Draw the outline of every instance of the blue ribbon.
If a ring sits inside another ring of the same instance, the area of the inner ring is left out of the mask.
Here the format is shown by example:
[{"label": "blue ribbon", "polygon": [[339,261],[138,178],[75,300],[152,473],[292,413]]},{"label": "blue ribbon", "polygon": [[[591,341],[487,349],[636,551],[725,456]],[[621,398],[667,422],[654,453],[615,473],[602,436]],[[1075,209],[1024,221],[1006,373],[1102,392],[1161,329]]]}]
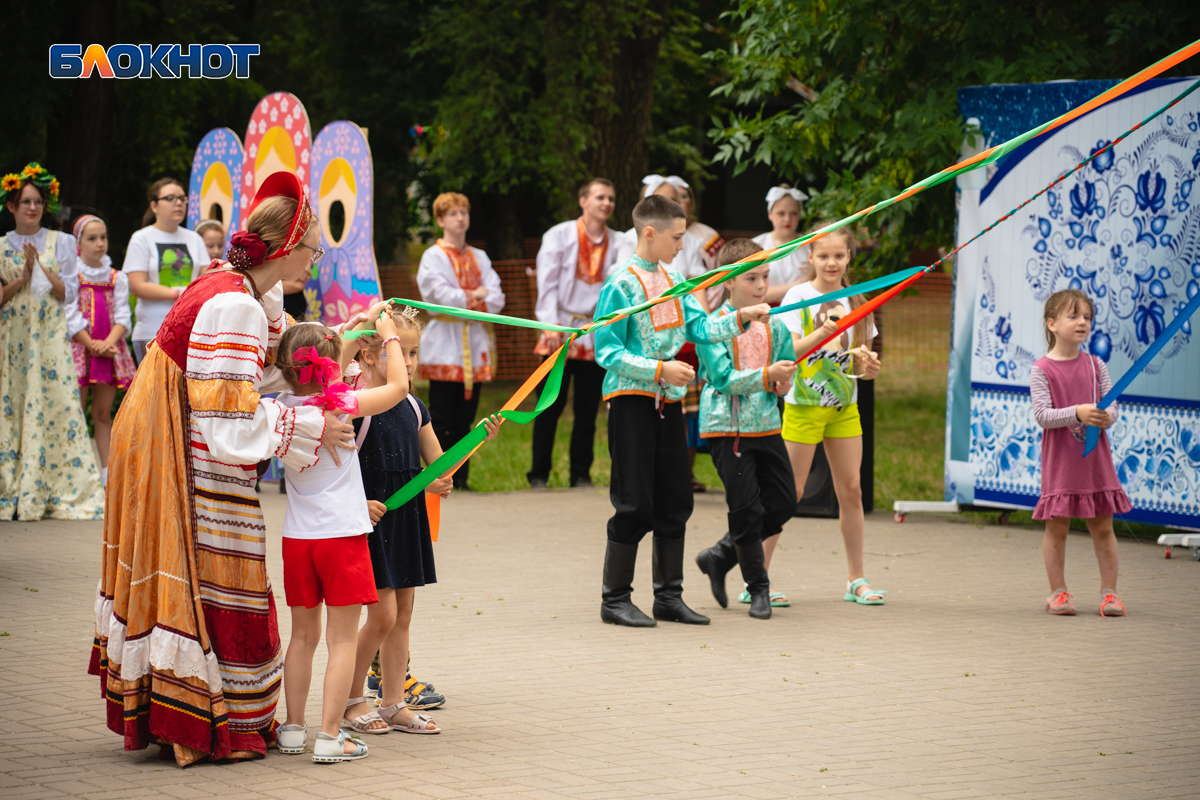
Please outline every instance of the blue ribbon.
[{"label": "blue ribbon", "polygon": [[930,269],[930,267],[916,267],[871,280],[810,299],[775,308],[770,311],[772,315],[783,313],[811,306],[854,295],[865,294],[874,290],[891,286],[901,282],[914,274]]},{"label": "blue ribbon", "polygon": [[[1196,294],[1189,302],[1175,317],[1162,333],[1113,386],[1097,405],[1098,409],[1103,410],[1110,406],[1129,385],[1145,368],[1161,350],[1171,338],[1179,332],[1184,324],[1200,306],[1200,294]],[[1093,426],[1087,426],[1084,455],[1085,457],[1097,446],[1100,429]]]}]

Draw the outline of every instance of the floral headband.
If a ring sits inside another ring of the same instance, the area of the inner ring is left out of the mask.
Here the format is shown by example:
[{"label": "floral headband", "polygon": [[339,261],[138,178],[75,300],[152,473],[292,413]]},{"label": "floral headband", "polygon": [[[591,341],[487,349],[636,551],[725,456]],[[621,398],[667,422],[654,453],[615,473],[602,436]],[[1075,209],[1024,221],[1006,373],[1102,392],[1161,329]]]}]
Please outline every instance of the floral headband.
[{"label": "floral headband", "polygon": [[797,203],[801,203],[807,200],[808,196],[800,190],[793,188],[786,188],[781,186],[771,187],[766,196],[767,209],[769,214],[775,204],[785,196],[791,196]]},{"label": "floral headband", "polygon": [[49,198],[46,208],[49,213],[54,213],[60,210],[59,199],[60,185],[56,177],[50,173],[37,162],[31,162],[19,173],[10,173],[0,178],[0,189],[3,193],[4,202],[17,202],[23,187],[26,183],[30,183],[38,188],[46,191]]}]

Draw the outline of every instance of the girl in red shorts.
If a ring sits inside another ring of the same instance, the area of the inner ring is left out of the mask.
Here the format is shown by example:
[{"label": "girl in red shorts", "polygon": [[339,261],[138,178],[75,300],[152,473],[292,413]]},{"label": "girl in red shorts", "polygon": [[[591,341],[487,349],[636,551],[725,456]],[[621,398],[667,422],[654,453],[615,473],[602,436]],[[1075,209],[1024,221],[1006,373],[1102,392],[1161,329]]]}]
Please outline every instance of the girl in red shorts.
[{"label": "girl in red shorts", "polygon": [[[288,503],[282,531],[285,593],[292,619],[292,631],[284,666],[284,690],[287,708],[286,724],[278,730],[279,751],[286,754],[303,754],[308,735],[304,715],[312,673],[313,654],[321,637],[321,603],[327,605],[326,639],[328,658],[323,691],[321,727],[315,742],[313,760],[321,764],[366,757],[368,748],[361,740],[341,731],[355,663],[357,632],[362,605],[378,602],[366,536],[372,527],[357,458],[326,451],[315,464],[300,471],[285,466]],[[358,346],[344,346],[338,333],[318,323],[301,323],[290,327],[281,339],[276,363],[292,390],[279,396],[278,401],[289,406],[312,405],[345,412],[345,418],[383,413],[403,401],[408,392],[409,380],[396,327],[389,314],[380,316],[374,324],[388,356],[386,385],[355,391],[338,380]],[[385,733],[389,729],[377,716],[354,727],[360,732]]]}]

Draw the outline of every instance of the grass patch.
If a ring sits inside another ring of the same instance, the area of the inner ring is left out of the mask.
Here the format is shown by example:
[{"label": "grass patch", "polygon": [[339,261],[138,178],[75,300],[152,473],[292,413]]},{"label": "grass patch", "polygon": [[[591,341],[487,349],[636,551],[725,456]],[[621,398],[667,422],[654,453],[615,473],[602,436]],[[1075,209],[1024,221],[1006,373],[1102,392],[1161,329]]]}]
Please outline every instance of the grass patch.
[{"label": "grass patch", "polygon": [[889,369],[885,366],[875,383],[875,475],[877,484],[876,503],[877,508],[891,508],[891,500],[942,500],[944,492],[944,448],[946,401],[946,373],[939,370]]}]

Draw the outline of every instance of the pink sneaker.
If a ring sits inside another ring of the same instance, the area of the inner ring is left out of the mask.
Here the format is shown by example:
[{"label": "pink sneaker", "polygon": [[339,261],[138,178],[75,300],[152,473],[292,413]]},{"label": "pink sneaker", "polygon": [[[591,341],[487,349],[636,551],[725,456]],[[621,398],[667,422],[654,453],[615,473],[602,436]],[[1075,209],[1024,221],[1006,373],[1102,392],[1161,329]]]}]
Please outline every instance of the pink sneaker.
[{"label": "pink sneaker", "polygon": [[1075,615],[1076,613],[1072,595],[1064,588],[1054,591],[1046,601],[1048,614],[1056,615]]},{"label": "pink sneaker", "polygon": [[1100,615],[1103,617],[1111,617],[1128,616],[1121,599],[1113,592],[1105,592],[1102,597],[1102,601],[1100,607]]}]

